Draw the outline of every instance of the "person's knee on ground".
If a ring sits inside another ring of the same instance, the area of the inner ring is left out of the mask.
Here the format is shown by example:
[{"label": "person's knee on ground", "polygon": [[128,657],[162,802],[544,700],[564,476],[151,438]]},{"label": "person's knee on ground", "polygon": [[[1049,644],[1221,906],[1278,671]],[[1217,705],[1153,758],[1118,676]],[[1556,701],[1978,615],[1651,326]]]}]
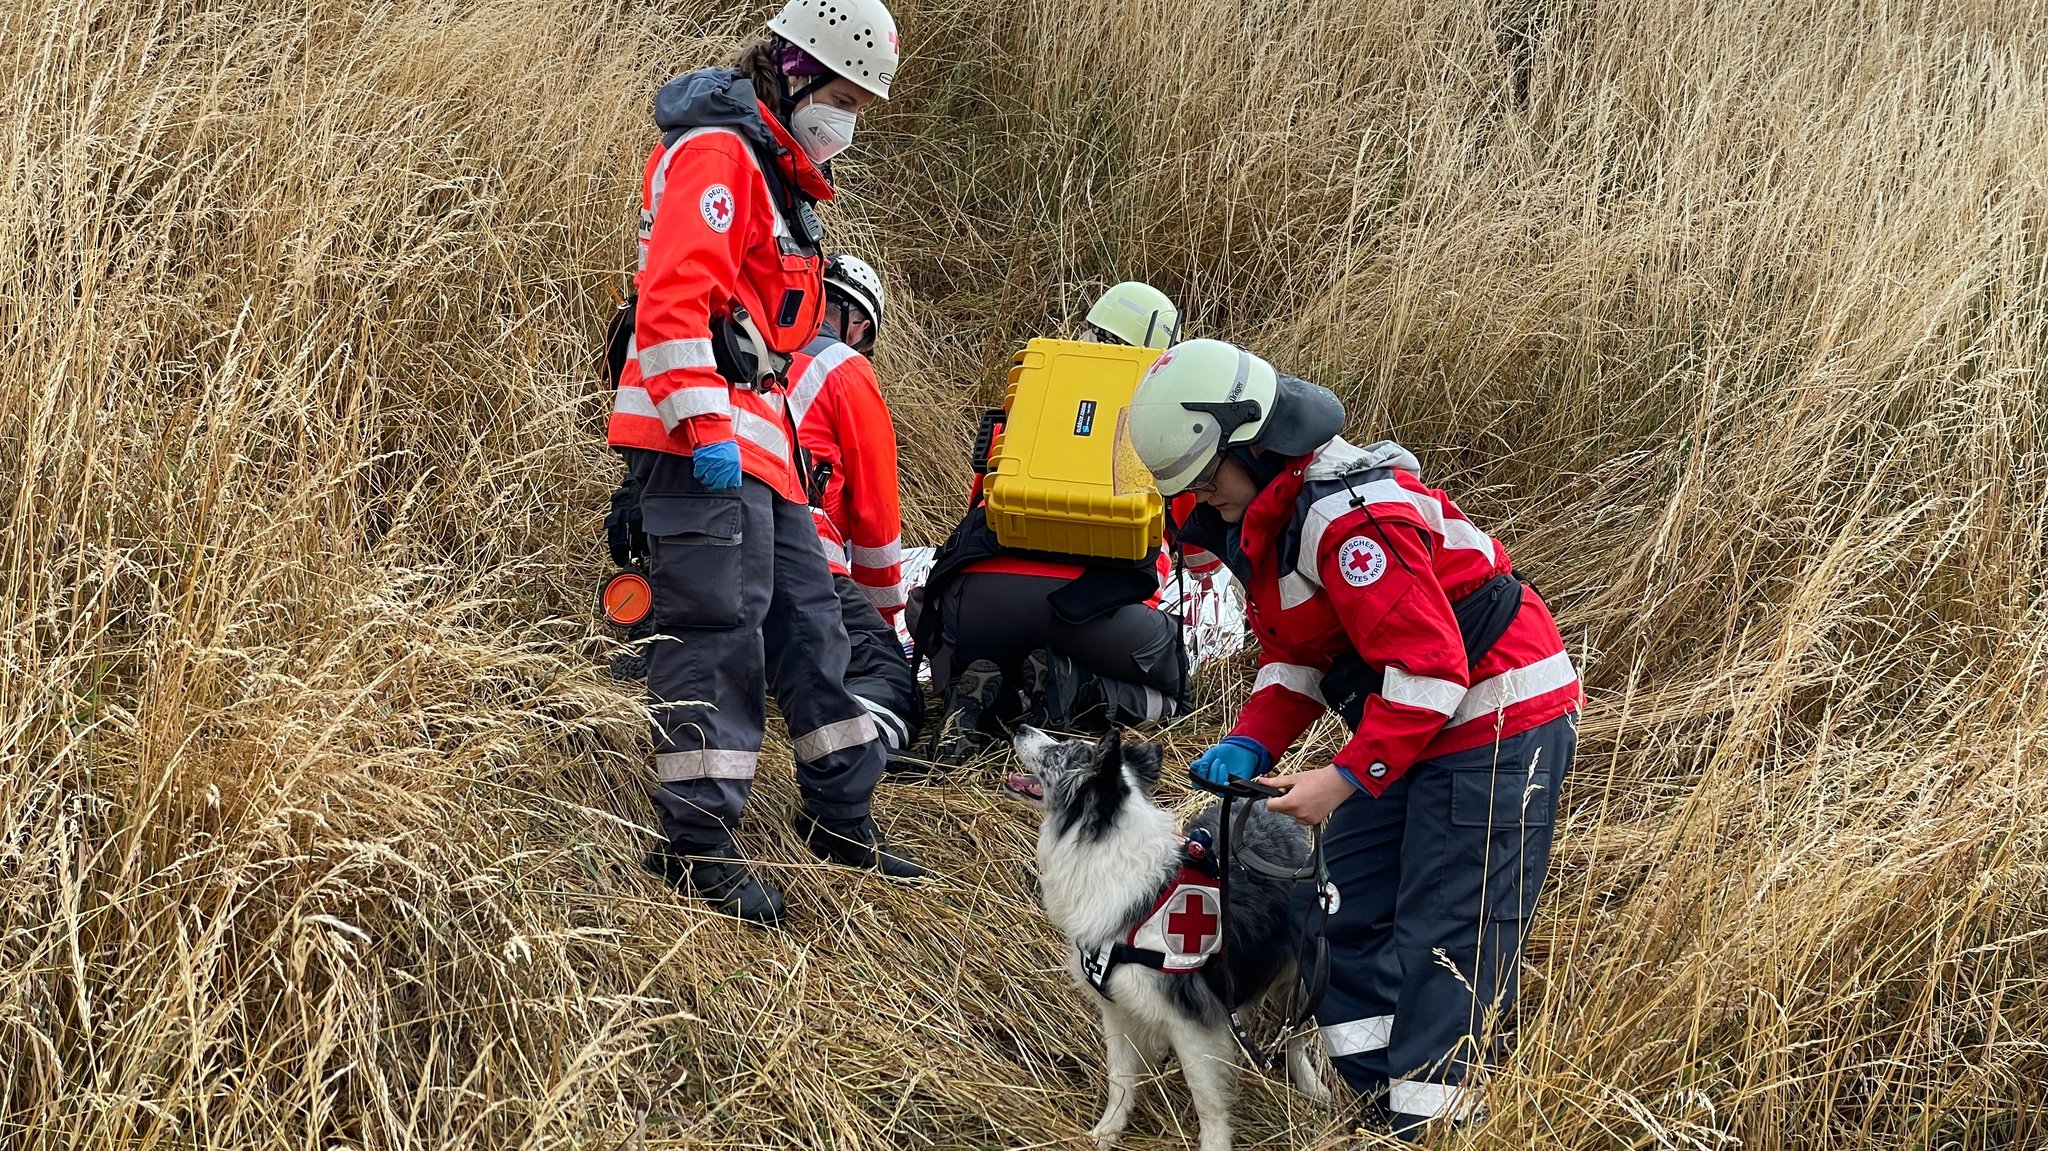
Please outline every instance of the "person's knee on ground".
[{"label": "person's knee on ground", "polygon": [[889,755],[887,770],[904,770],[911,766],[902,758],[914,748],[923,723],[924,694],[897,632],[848,575],[833,576],[843,625],[851,645],[846,675],[846,689],[870,715]]}]

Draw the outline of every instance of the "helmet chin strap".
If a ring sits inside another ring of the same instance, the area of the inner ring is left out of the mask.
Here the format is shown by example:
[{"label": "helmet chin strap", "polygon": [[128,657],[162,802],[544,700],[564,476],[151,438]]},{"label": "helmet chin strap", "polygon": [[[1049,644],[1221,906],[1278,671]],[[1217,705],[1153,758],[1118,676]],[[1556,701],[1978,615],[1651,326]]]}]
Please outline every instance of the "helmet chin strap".
[{"label": "helmet chin strap", "polygon": [[1188,401],[1181,404],[1183,409],[1208,415],[1218,423],[1220,433],[1219,443],[1227,445],[1240,427],[1259,420],[1264,413],[1259,401],[1248,399],[1213,402]]},{"label": "helmet chin strap", "polygon": [[[779,95],[779,111],[785,126],[803,100],[838,77],[829,71],[814,78],[808,83],[792,92],[790,85],[791,76],[778,65],[775,70]],[[778,39],[778,44],[787,45],[787,41]]]}]

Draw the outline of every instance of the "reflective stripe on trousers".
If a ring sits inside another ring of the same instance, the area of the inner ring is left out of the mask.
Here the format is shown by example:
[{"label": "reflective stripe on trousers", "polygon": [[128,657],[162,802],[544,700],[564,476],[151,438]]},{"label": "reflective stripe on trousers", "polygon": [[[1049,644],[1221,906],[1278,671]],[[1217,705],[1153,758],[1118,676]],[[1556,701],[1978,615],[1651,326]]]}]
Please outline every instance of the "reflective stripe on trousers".
[{"label": "reflective stripe on trousers", "polygon": [[[812,755],[799,755],[795,771],[806,811],[829,820],[864,817],[885,756],[866,709],[853,699],[844,682],[849,648],[831,575],[825,568],[810,513],[749,474],[733,492],[707,492],[693,477],[690,457],[635,449],[627,453],[632,472],[643,484],[643,499],[687,497],[670,504],[670,514],[702,516],[706,524],[730,524],[731,505],[740,508],[740,539],[715,547],[700,533],[650,537],[649,579],[654,591],[653,623],[657,634],[647,648],[658,785],[654,794],[668,839],[681,850],[700,850],[725,844],[749,795],[764,729],[766,693],[772,685],[788,725]],[[774,658],[794,650],[801,658]]]},{"label": "reflective stripe on trousers", "polygon": [[[1577,715],[1568,715],[1490,746],[1423,761],[1376,799],[1360,793],[1342,803],[1326,825],[1323,855],[1340,898],[1325,927],[1330,953],[1330,983],[1315,1013],[1332,1063],[1361,1095],[1386,1094],[1398,1131],[1415,1132],[1429,1120],[1470,1118],[1479,1106],[1478,1092],[1460,1087],[1482,1071],[1516,991],[1515,969],[1528,918],[1533,914],[1549,856],[1558,790],[1575,750]],[[1311,915],[1312,887],[1303,884],[1296,892],[1296,915]]]}]

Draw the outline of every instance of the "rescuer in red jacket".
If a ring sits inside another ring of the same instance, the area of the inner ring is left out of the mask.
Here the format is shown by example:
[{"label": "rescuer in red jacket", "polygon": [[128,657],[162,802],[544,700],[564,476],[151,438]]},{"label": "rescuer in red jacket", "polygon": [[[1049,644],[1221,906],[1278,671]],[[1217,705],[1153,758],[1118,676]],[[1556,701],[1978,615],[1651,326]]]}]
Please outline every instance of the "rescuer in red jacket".
[{"label": "rescuer in red jacket", "polygon": [[735,69],[708,68],[669,82],[655,99],[655,120],[663,134],[644,170],[637,308],[608,433],[638,483],[654,602],[647,674],[654,707],[656,797],[667,841],[648,864],[682,889],[757,924],[775,924],[784,916],[780,895],[745,865],[731,839],[758,765],[769,677],[765,650],[802,649],[810,658],[777,661],[773,685],[790,731],[802,801],[796,824],[820,857],[908,878],[923,872],[881,841],[869,807],[886,756],[874,721],[843,685],[850,647],[807,503],[785,395],[789,360],[816,336],[824,310],[822,233],[813,204],[833,195],[822,166],[851,142],[857,113],[887,94],[899,60],[895,23],[881,0],[790,0]]},{"label": "rescuer in red jacket", "polygon": [[824,277],[827,316],[819,334],[790,364],[789,410],[808,458],[807,494],[826,562],[832,572],[843,622],[852,644],[846,684],[856,701],[869,711],[891,753],[906,751],[918,731],[924,698],[894,622],[903,610],[901,521],[897,448],[891,415],[868,357],[877,339],[886,308],[881,280],[873,268],[855,256],[838,252],[827,261]]},{"label": "rescuer in red jacket", "polygon": [[1194,492],[1202,502],[1180,537],[1220,555],[1246,587],[1249,626],[1260,647],[1259,672],[1230,736],[1193,762],[1193,773],[1212,784],[1265,775],[1318,717],[1336,710],[1353,733],[1327,766],[1267,779],[1287,792],[1267,806],[1309,824],[1329,819],[1322,845],[1334,890],[1326,899],[1331,978],[1317,1013],[1326,1049],[1343,1075],[1405,1138],[1418,1136],[1429,1121],[1470,1118],[1478,1104],[1476,1080],[1502,1010],[1514,998],[1516,958],[1547,867],[1558,788],[1572,759],[1582,689],[1547,605],[1514,574],[1506,550],[1421,477],[1417,457],[1389,440],[1358,448],[1339,437],[1345,412],[1334,396],[1226,343],[1198,339],[1168,350],[1143,377],[1128,412],[1132,443],[1166,495]]},{"label": "rescuer in red jacket", "polygon": [[[925,750],[931,763],[962,764],[987,745],[1001,726],[1018,722],[1069,732],[1105,731],[1111,723],[1142,724],[1176,716],[1185,703],[1186,672],[1179,618],[1158,609],[1161,587],[1172,569],[1160,551],[1136,561],[1027,552],[1002,545],[987,522],[977,476],[967,515],[936,554],[922,593],[914,632],[921,655],[931,663],[933,691],[944,701]],[[1125,282],[1104,292],[1079,326],[1078,340],[1164,348],[1179,330],[1179,311],[1165,294],[1143,283]],[[1035,796],[1037,784],[1027,773],[1013,773],[1005,786]]]}]

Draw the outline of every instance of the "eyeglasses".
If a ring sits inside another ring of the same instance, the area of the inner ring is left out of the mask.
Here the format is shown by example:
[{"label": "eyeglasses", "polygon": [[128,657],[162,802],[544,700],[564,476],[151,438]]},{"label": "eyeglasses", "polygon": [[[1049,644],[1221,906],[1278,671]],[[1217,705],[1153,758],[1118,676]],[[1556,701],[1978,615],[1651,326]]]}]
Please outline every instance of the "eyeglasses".
[{"label": "eyeglasses", "polygon": [[1224,454],[1218,453],[1184,490],[1192,494],[1210,494],[1216,491],[1216,475],[1224,458]]}]

